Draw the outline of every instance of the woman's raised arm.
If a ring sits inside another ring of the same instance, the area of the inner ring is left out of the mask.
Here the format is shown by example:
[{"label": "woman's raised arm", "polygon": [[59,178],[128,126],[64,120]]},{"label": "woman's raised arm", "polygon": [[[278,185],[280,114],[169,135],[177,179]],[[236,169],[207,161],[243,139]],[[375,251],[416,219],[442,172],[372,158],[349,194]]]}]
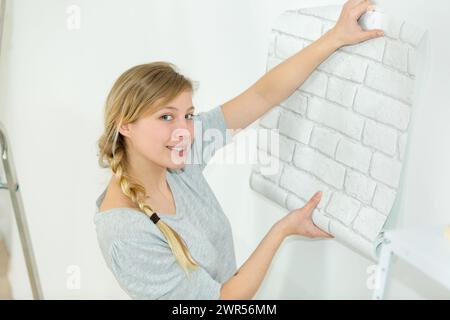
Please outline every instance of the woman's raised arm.
[{"label": "woman's raised arm", "polygon": [[228,129],[236,130],[243,129],[258,119],[272,108],[289,97],[296,89],[302,85],[315,69],[335,51],[342,46],[354,44],[374,38],[382,36],[383,30],[363,31],[358,22],[363,13],[373,8],[371,1],[367,0],[350,0],[344,5],[336,25],[317,40],[279,64],[268,72],[249,88],[233,99],[223,104],[223,110]]}]

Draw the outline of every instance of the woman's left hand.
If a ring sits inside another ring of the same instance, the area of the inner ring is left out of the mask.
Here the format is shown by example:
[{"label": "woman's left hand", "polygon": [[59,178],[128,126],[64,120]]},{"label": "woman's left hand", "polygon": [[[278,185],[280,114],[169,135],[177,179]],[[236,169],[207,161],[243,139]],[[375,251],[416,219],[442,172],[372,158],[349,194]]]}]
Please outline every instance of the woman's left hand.
[{"label": "woman's left hand", "polygon": [[322,194],[321,192],[316,192],[314,196],[301,208],[295,209],[285,216],[278,222],[282,227],[285,236],[294,235],[299,235],[304,236],[308,238],[334,238],[332,235],[321,229],[314,223],[312,218],[314,210],[317,206],[320,201]]},{"label": "woman's left hand", "polygon": [[356,44],[367,40],[383,36],[384,34],[383,30],[377,29],[366,31],[364,31],[358,23],[358,19],[367,11],[373,10],[373,3],[369,0],[349,0],[344,5],[339,18],[335,26],[330,31],[336,38],[341,46]]}]

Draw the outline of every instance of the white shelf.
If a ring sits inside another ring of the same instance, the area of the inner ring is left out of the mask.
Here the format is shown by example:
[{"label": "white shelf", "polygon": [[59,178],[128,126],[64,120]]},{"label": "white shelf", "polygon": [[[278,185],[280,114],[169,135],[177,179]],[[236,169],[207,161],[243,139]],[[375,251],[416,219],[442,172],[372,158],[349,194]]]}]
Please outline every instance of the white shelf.
[{"label": "white shelf", "polygon": [[385,231],[377,272],[377,278],[378,284],[374,294],[374,299],[382,299],[383,297],[392,255],[399,257],[442,285],[450,290],[450,239],[445,237],[445,226],[438,226],[434,227],[428,227],[392,230]]}]

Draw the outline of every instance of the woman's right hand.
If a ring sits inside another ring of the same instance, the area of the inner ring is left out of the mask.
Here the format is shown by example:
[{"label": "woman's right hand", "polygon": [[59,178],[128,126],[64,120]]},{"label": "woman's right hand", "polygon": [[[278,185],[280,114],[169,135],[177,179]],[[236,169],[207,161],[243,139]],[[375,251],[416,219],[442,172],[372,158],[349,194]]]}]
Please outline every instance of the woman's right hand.
[{"label": "woman's right hand", "polygon": [[282,227],[285,232],[286,236],[293,235],[299,235],[304,236],[310,238],[334,238],[332,235],[326,232],[315,225],[312,219],[312,215],[314,210],[320,201],[322,193],[319,191],[301,208],[293,210],[279,221],[279,223]]},{"label": "woman's right hand", "polygon": [[384,31],[381,29],[376,29],[364,31],[358,22],[359,18],[368,11],[373,11],[375,7],[370,0],[349,0],[344,4],[339,18],[336,24],[329,32],[333,34],[335,39],[338,39],[340,46],[352,45],[371,39],[380,37],[384,35]]}]

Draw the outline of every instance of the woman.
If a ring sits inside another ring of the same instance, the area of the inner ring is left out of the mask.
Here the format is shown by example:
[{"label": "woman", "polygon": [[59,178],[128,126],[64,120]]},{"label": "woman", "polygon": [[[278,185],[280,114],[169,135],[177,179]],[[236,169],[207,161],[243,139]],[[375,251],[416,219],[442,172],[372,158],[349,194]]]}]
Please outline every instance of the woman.
[{"label": "woman", "polygon": [[[157,62],[136,66],[128,70],[117,79],[107,98],[105,109],[105,131],[99,140],[100,166],[111,168],[113,175],[107,188],[97,200],[96,227],[99,244],[107,264],[123,289],[134,299],[251,299],[258,289],[275,253],[285,238],[290,235],[329,238],[333,237],[313,224],[312,213],[320,200],[321,192],[317,192],[304,207],[294,210],[276,222],[247,261],[237,270],[230,224],[202,173],[208,161],[223,144],[211,143],[212,139],[204,139],[212,130],[220,138],[227,138],[227,131],[245,128],[288,97],[303,83],[317,66],[341,46],[353,44],[384,35],[381,30],[362,31],[356,20],[366,11],[372,8],[370,1],[350,0],[344,6],[337,24],[319,39],[270,71],[243,93],[230,101],[209,111],[194,115],[195,109],[192,105],[193,84],[190,80],[176,72],[170,63]],[[202,127],[194,130],[194,119],[198,119]],[[192,139],[200,128],[204,133]]]}]

